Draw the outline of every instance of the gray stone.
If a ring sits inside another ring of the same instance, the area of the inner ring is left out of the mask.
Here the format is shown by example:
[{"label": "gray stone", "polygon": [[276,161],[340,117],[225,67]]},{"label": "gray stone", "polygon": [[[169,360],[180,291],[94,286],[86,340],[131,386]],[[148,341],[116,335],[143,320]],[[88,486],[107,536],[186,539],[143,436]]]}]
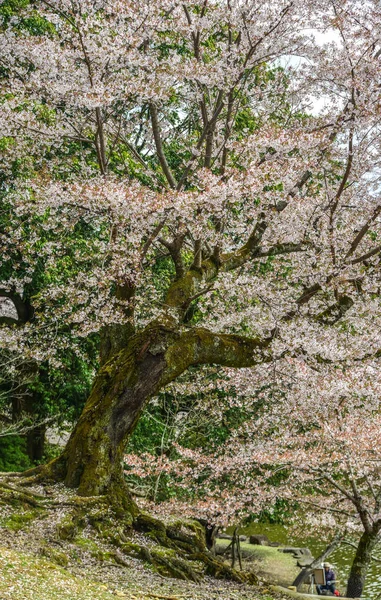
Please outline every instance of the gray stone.
[{"label": "gray stone", "polygon": [[313,558],[312,557],[310,558],[301,558],[297,560],[297,566],[301,567],[301,568],[305,567],[309,567],[312,563],[313,562]]},{"label": "gray stone", "polygon": [[285,553],[289,553],[293,554],[296,558],[300,558],[307,559],[312,558],[312,554],[309,548],[308,548],[287,547],[278,550]]},{"label": "gray stone", "polygon": [[270,542],[269,541],[268,537],[265,535],[255,534],[257,535],[251,535],[249,540],[250,544],[266,546],[268,546]]},{"label": "gray stone", "polygon": [[239,539],[242,542],[246,542],[247,540],[247,536],[243,535],[241,535],[240,534]]},{"label": "gray stone", "polygon": [[228,534],[222,533],[220,534],[218,534],[217,539],[222,539],[231,540],[232,538],[232,536]]}]

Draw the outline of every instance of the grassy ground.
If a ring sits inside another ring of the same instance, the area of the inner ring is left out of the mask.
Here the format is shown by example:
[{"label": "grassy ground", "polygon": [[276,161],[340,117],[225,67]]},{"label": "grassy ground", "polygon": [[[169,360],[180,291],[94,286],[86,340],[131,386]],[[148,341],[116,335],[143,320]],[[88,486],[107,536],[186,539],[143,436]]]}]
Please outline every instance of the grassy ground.
[{"label": "grassy ground", "polygon": [[[300,571],[300,567],[297,567],[296,560],[291,554],[279,552],[277,547],[262,546],[241,542],[241,549],[245,554],[250,552],[250,557],[244,559],[244,564],[245,568],[252,570],[259,576],[270,583],[288,587],[294,580]],[[221,549],[227,547],[230,542],[229,540],[218,539],[217,542],[217,548]]]},{"label": "grassy ground", "polygon": [[147,569],[136,566],[129,570],[122,569],[116,574],[110,566],[105,565],[103,579],[97,581],[93,577],[100,577],[93,570],[83,571],[77,567],[76,574],[43,558],[39,558],[30,553],[22,552],[0,546],[0,600],[111,600],[119,597],[128,600],[160,599],[167,600],[272,600],[277,595],[264,588],[255,590],[251,587],[240,586],[207,578],[201,585],[169,579],[161,579]]},{"label": "grassy ground", "polygon": [[[103,506],[99,499],[83,499],[59,485],[44,490],[37,487],[20,488],[9,486],[4,480],[0,502],[0,600],[110,600],[117,597],[133,600],[157,599],[170,600],[271,600],[278,595],[272,592],[264,580],[255,586],[241,584],[205,576],[204,563],[195,561],[194,568],[199,568],[200,582],[169,578],[151,561],[153,552],[166,551],[166,557],[176,554],[176,550],[161,548],[156,538],[125,525],[120,514],[117,518],[108,505]],[[267,572],[267,559],[263,555],[274,549],[260,547],[261,559],[253,555],[247,564],[254,572],[259,565],[262,573]],[[279,553],[278,561],[279,565],[291,560]],[[145,549],[147,553],[135,552],[136,547]],[[72,521],[75,515],[81,517],[76,521]],[[148,563],[143,560],[142,556],[147,556]]]},{"label": "grassy ground", "polygon": [[74,576],[63,568],[56,565],[43,558],[39,559],[30,554],[18,552],[14,550],[0,547],[0,600],[95,600],[110,600],[113,595],[97,583],[93,583],[85,579]]}]

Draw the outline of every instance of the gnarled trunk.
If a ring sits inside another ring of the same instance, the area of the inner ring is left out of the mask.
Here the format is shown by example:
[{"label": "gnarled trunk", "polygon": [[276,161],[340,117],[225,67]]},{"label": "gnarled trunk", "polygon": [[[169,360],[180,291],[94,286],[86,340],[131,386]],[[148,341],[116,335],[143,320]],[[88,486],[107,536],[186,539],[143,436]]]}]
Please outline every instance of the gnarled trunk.
[{"label": "gnarled trunk", "polygon": [[119,495],[124,486],[122,463],[123,454],[127,440],[133,431],[141,413],[149,399],[162,387],[172,381],[191,365],[216,363],[229,366],[246,367],[268,359],[270,355],[267,349],[272,338],[266,340],[243,338],[234,335],[216,334],[201,328],[181,332],[167,324],[155,323],[130,338],[128,345],[101,367],[86,405],[62,455],[47,467],[50,472],[56,479],[64,481],[67,487],[77,488],[80,495],[90,496],[110,493]]},{"label": "gnarled trunk", "polygon": [[365,584],[366,575],[372,559],[372,552],[379,538],[379,533],[373,531],[369,532],[365,531],[362,535],[359,542],[351,568],[348,580],[346,596],[350,598],[361,598]]},{"label": "gnarled trunk", "polygon": [[57,461],[55,469],[68,487],[77,488],[80,494],[88,496],[105,494],[123,483],[122,462],[126,441],[132,432],[147,401],[157,390],[166,365],[163,353],[154,354],[144,348],[144,335],[137,346],[134,337],[131,344],[102,367],[97,376],[91,393],[83,412],[70,438],[62,456]]}]

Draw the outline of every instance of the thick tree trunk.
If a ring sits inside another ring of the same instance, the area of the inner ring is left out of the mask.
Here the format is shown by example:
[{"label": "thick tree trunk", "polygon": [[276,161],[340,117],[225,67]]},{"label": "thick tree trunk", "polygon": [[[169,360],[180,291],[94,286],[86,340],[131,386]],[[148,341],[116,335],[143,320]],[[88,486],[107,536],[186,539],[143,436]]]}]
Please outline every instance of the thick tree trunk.
[{"label": "thick tree trunk", "polygon": [[80,495],[93,496],[113,492],[123,486],[122,460],[126,442],[132,432],[147,401],[157,391],[166,364],[162,353],[154,354],[148,350],[149,341],[143,336],[135,336],[127,348],[114,357],[102,367],[97,376],[91,393],[84,410],[70,438],[62,456],[57,460],[54,466],[56,472],[68,487],[77,488]]},{"label": "thick tree trunk", "polygon": [[268,347],[271,338],[266,340],[243,338],[233,335],[216,334],[202,328],[180,332],[168,323],[153,323],[142,332],[131,337],[127,346],[101,367],[86,405],[62,455],[46,468],[55,479],[63,480],[68,487],[77,488],[80,495],[92,496],[110,493],[121,498],[125,490],[122,463],[125,446],[147,402],[159,389],[175,379],[191,365],[216,363],[229,366],[246,367],[269,359]]},{"label": "thick tree trunk", "polygon": [[359,542],[349,575],[346,595],[350,598],[360,598],[363,592],[367,572],[372,559],[372,552],[379,538],[378,532],[364,532],[361,537]]}]

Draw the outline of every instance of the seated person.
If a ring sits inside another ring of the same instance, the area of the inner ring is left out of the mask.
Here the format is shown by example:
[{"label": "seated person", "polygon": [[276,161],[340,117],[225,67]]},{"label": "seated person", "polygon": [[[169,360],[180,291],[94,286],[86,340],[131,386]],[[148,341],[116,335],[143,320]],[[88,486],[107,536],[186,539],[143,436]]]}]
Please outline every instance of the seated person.
[{"label": "seated person", "polygon": [[326,595],[323,593],[327,591],[334,595],[335,590],[335,581],[336,579],[335,574],[331,567],[329,563],[325,563],[323,564],[325,575],[325,585],[316,585],[318,595]]}]

